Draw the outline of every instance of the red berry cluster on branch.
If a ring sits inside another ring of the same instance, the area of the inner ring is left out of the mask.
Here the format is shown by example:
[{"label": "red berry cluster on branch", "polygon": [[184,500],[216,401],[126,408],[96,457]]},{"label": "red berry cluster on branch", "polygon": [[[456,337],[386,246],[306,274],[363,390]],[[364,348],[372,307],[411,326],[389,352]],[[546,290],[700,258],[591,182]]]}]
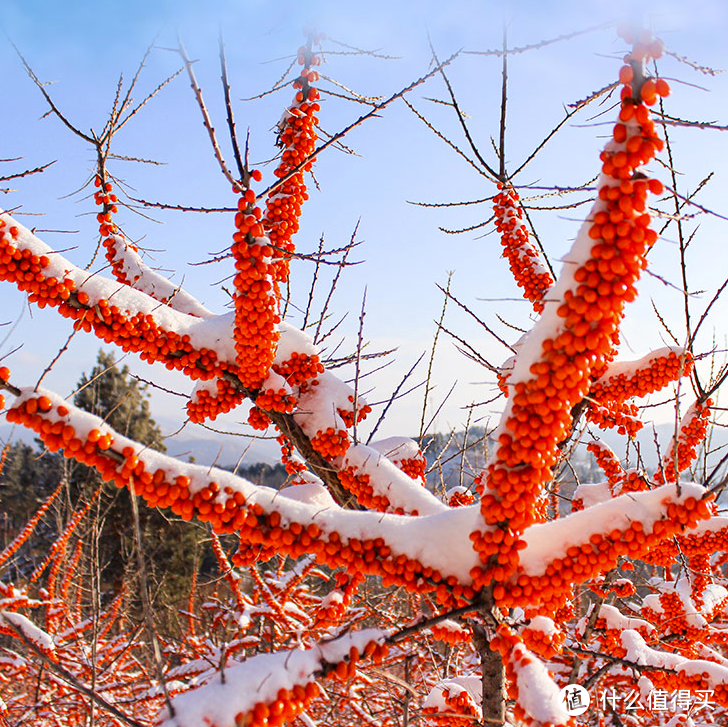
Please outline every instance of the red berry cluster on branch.
[{"label": "red berry cluster on branch", "polygon": [[296,250],[291,238],[298,232],[302,204],[308,197],[303,173],[310,170],[315,159],[311,157],[317,138],[315,127],[319,124],[316,114],[320,109],[318,102],[319,92],[311,85],[319,80],[319,73],[313,68],[320,65],[320,57],[304,46],[298,51],[298,63],[303,67],[300,74],[293,84],[297,91],[294,102],[285,112],[278,126],[278,145],[283,149],[280,162],[274,173],[277,178],[285,180],[268,194],[263,224],[271,243],[275,249],[275,280],[280,283],[288,278],[289,256]]},{"label": "red berry cluster on branch", "polygon": [[655,475],[655,481],[660,482],[674,482],[676,478],[676,473],[682,472],[690,466],[697,456],[697,449],[705,439],[710,421],[712,400],[708,399],[703,402],[698,401],[693,404],[683,418],[677,440],[672,445],[664,457],[660,469]]},{"label": "red berry cluster on branch", "polygon": [[256,406],[263,410],[290,413],[294,411],[297,401],[296,397],[286,388],[263,388],[255,400]]},{"label": "red berry cluster on branch", "polygon": [[[664,519],[658,520],[648,530],[638,519],[625,529],[616,528],[608,533],[595,533],[581,548],[575,545],[567,548],[565,554],[547,565],[540,575],[516,572],[509,580],[505,580],[508,574],[503,564],[496,567],[496,578],[499,582],[494,586],[493,593],[497,603],[505,607],[527,606],[537,596],[541,605],[555,610],[572,597],[573,583],[586,581],[616,566],[621,556],[627,556],[632,559],[643,558],[663,541],[694,526],[701,520],[710,517],[709,498],[698,500],[690,495],[684,502],[669,502]],[[497,544],[493,543],[492,536],[486,541],[494,553],[498,552]],[[474,567],[472,575],[478,577],[480,569]]]},{"label": "red berry cluster on branch", "polygon": [[94,334],[107,343],[114,343],[124,350],[138,353],[142,359],[149,362],[163,362],[167,368],[181,371],[194,380],[212,378],[227,370],[235,371],[235,367],[218,359],[217,352],[206,347],[194,347],[190,335],[168,330],[155,319],[154,313],[131,312],[105,298],[91,301],[86,290],[79,289],[71,276],[60,278],[44,272],[52,266],[49,256],[34,254],[32,247],[19,239],[20,229],[15,225],[8,225],[6,219],[0,216],[0,279],[14,282],[19,289],[29,294],[28,299],[42,309],[47,305],[58,308],[60,315],[75,320],[75,327]]},{"label": "red berry cluster on branch", "polygon": [[348,434],[344,429],[336,429],[332,427],[328,427],[327,429],[318,431],[316,435],[310,439],[312,447],[325,458],[330,460],[345,454],[350,445]]},{"label": "red berry cluster on branch", "polygon": [[449,507],[461,507],[473,504],[476,500],[474,495],[460,487],[457,487],[447,492],[447,503]]},{"label": "red berry cluster on branch", "polygon": [[370,483],[370,476],[365,473],[357,473],[356,468],[352,466],[341,469],[337,474],[338,478],[344,488],[353,494],[358,503],[369,509],[386,512],[391,510],[391,504],[388,498],[382,495],[375,495],[372,487]]},{"label": "red berry cluster on branch", "polygon": [[501,243],[504,249],[504,255],[508,259],[514,279],[523,290],[524,297],[533,303],[534,311],[541,313],[544,307],[543,299],[555,281],[543,262],[543,258],[530,240],[528,230],[523,220],[523,212],[517,192],[509,185],[499,183],[497,187],[500,191],[493,199],[496,230],[501,234]]},{"label": "red berry cluster on branch", "polygon": [[113,274],[118,281],[127,285],[132,285],[133,281],[127,278],[121,257],[117,254],[117,245],[129,245],[133,251],[138,251],[137,247],[128,243],[119,235],[117,226],[113,220],[113,214],[118,211],[116,204],[118,200],[117,195],[113,193],[113,186],[111,182],[104,182],[98,174],[94,181],[95,186],[100,189],[94,195],[95,204],[104,208],[96,215],[99,223],[99,232],[102,238],[102,244],[106,249],[105,257],[109,261]]},{"label": "red berry cluster on branch", "polygon": [[607,400],[617,402],[621,402],[631,398],[644,396],[662,389],[669,383],[690,375],[695,359],[689,351],[677,351],[673,349],[666,354],[652,355],[644,365],[628,373],[622,372],[607,376],[593,383],[590,390],[590,396],[600,402]]},{"label": "red berry cluster on branch", "polygon": [[630,93],[623,95],[619,124],[601,156],[603,167],[591,220],[576,242],[590,246],[582,264],[575,265],[572,284],[564,289],[563,300],[555,305],[560,327],[542,340],[540,356],[530,365],[529,375],[514,379],[515,370],[509,377],[511,396],[498,436],[498,448],[486,471],[486,484],[481,501],[481,513],[486,523],[506,533],[496,544],[490,533],[474,532],[471,536],[484,567],[474,577],[477,587],[505,577],[517,567],[519,542],[518,534],[534,521],[535,506],[559,456],[559,444],[567,438],[572,422],[572,409],[588,394],[595,373],[603,370],[619,340],[618,332],[625,305],[636,297],[635,285],[646,264],[645,253],[657,238],[646,210],[647,192],[660,193],[661,183],[646,179],[639,169],[662,147],[646,105],[633,100]]},{"label": "red berry cluster on branch", "polygon": [[272,256],[273,250],[261,224],[262,211],[255,204],[255,193],[249,188],[241,197],[238,204],[239,211],[235,219],[237,231],[233,236],[232,253],[235,263],[236,274],[234,280],[235,327],[234,332],[236,354],[240,380],[248,388],[257,389],[267,377],[275,356],[275,349],[279,338],[278,325],[281,319],[278,310],[278,299],[274,288]]},{"label": "red berry cluster on branch", "polygon": [[352,573],[340,571],[335,575],[336,589],[328,593],[322,601],[320,606],[315,615],[317,628],[324,628],[328,626],[336,626],[344,616],[359,586],[365,579],[364,575],[356,572]]},{"label": "red berry cluster on branch", "polygon": [[315,379],[317,375],[324,372],[324,368],[317,354],[308,354],[295,351],[291,353],[289,358],[281,363],[275,363],[272,368],[275,372],[284,377],[290,386],[298,386],[311,379]]},{"label": "red berry cluster on branch", "polygon": [[170,458],[147,451],[139,445],[133,446],[97,418],[84,413],[85,421],[97,422],[93,427],[77,429],[73,417],[79,413],[70,404],[53,401],[44,394],[25,391],[6,416],[11,423],[20,423],[36,432],[51,452],[63,449],[64,456],[94,467],[105,481],[113,481],[117,487],[129,487],[152,507],[168,508],[186,521],[194,517],[203,522],[209,522],[216,533],[237,533],[241,541],[257,553],[285,553],[295,558],[307,553],[315,554],[318,561],[332,567],[346,567],[352,570],[381,576],[385,585],[399,584],[414,592],[433,592],[442,605],[455,607],[474,597],[473,587],[463,584],[453,575],[446,575],[404,554],[395,555],[382,538],[344,539],[336,532],[324,532],[318,525],[284,521],[272,503],[266,506],[247,500],[243,492],[226,483],[225,473],[220,473],[220,483],[211,470],[190,465],[185,467],[204,474],[207,484],[193,483],[183,467]]},{"label": "red berry cluster on branch", "polygon": [[434,638],[455,647],[461,644],[468,644],[472,642],[472,634],[471,630],[455,622],[448,619],[439,623],[431,625],[430,630]]},{"label": "red berry cluster on branch", "polygon": [[587,449],[595,458],[598,465],[602,470],[606,476],[612,491],[619,486],[625,474],[624,470],[611,448],[601,441],[594,441],[587,444]]},{"label": "red berry cluster on branch", "polygon": [[[237,230],[233,237],[232,253],[235,260],[235,334],[237,358],[241,380],[247,388],[257,389],[267,376],[274,359],[280,320],[278,309],[278,283],[285,280],[288,274],[288,256],[295,250],[291,237],[298,231],[302,203],[308,198],[303,173],[310,169],[313,160],[308,158],[315,147],[318,104],[318,91],[309,85],[319,77],[312,67],[321,61],[306,49],[298,58],[304,65],[303,71],[293,84],[297,91],[294,103],[286,112],[279,128],[278,142],[283,148],[282,159],[274,174],[283,181],[268,195],[265,214],[255,203],[255,193],[249,188],[240,198],[235,222]],[[256,170],[251,175],[258,182],[262,175]]]},{"label": "red berry cluster on branch", "polygon": [[556,628],[552,620],[542,616],[538,616],[528,624],[521,628],[519,632],[525,646],[531,651],[547,659],[551,659],[560,653],[566,636],[565,632]]},{"label": "red berry cluster on branch", "polygon": [[372,410],[368,404],[364,404],[356,407],[356,413],[354,410],[354,399],[353,395],[349,395],[348,400],[352,405],[352,409],[337,407],[337,412],[348,428],[352,428],[354,425],[355,412],[356,414],[356,423],[363,421]]},{"label": "red berry cluster on branch", "polygon": [[215,420],[218,415],[226,413],[237,407],[245,398],[244,393],[230,381],[221,377],[196,388],[186,406],[190,421],[200,423],[210,420]]}]

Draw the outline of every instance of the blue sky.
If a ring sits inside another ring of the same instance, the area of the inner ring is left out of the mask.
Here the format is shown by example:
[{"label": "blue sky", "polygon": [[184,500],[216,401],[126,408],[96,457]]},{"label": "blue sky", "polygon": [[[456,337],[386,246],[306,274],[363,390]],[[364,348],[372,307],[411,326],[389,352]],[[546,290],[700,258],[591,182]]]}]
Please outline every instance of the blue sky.
[{"label": "blue sky", "polygon": [[[302,27],[314,25],[336,41],[389,54],[393,60],[330,54],[324,72],[364,95],[388,95],[429,70],[428,33],[441,58],[461,48],[476,50],[498,47],[504,15],[512,44],[524,45],[618,18],[626,7],[612,2],[321,2],[301,3],[242,0],[211,4],[195,2],[4,2],[3,27],[70,118],[83,129],[103,127],[119,73],[130,79],[147,45],[157,38],[140,83],[140,96],[179,67],[178,57],[168,50],[180,35],[189,51],[219,131],[224,127],[217,57],[217,33],[223,27],[239,130],[250,128],[251,158],[258,163],[274,156],[273,127],[290,97],[288,89],[252,103],[237,100],[265,91],[278,79],[303,38]],[[430,347],[442,301],[436,286],[453,270],[453,290],[505,337],[518,336],[495,317],[497,312],[516,328],[530,325],[527,305],[493,300],[517,296],[495,236],[446,236],[437,227],[463,227],[489,218],[487,205],[448,210],[422,209],[407,201],[443,202],[488,197],[495,191],[398,103],[351,134],[346,142],[359,156],[327,151],[316,168],[319,185],[305,211],[297,243],[303,251],[314,250],[322,232],[329,247],[341,246],[359,223],[358,266],[349,269],[334,301],[333,312],[350,314],[341,329],[351,347],[365,286],[368,304],[364,330],[373,350],[399,346],[397,360],[384,372],[367,380],[377,387],[370,400],[384,398],[421,352]],[[95,246],[93,203],[79,190],[93,169],[92,152],[46,112],[41,95],[27,77],[8,43],[0,47],[5,104],[0,125],[0,158],[22,156],[24,161],[1,166],[9,171],[57,160],[46,173],[12,183],[18,191],[0,196],[0,206],[19,207],[23,223],[41,229],[79,231],[41,235],[55,248],[75,247],[67,256],[85,266]],[[144,198],[174,203],[215,206],[235,204],[230,190],[216,167],[186,78],[178,77],[117,137],[117,154],[158,159],[165,167],[114,162],[110,170]],[[564,106],[615,80],[624,46],[611,27],[511,59],[507,161],[515,167],[562,117]],[[152,214],[162,225],[125,212],[120,220],[130,236],[152,251],[160,266],[181,272],[189,290],[222,312],[227,299],[218,282],[231,272],[224,266],[188,266],[227,246],[233,221],[223,216]],[[725,38],[728,14],[723,2],[646,3],[646,18],[674,51],[711,67],[726,68]],[[589,112],[575,118],[521,177],[521,184],[581,184],[596,174],[599,150],[612,124],[610,114],[591,121]],[[25,311],[22,296],[6,285],[0,287],[0,323],[23,318],[0,350],[0,357],[22,343],[22,349],[7,359],[22,384],[35,383],[48,358],[63,344],[71,329],[51,312]],[[658,278],[646,279],[625,328],[625,340],[635,357],[664,342],[651,307],[651,297],[681,336],[681,295],[669,286],[679,282],[674,231],[669,231],[652,258]],[[500,67],[497,59],[463,55],[449,72],[481,150],[495,164],[489,140],[498,133]],[[725,183],[725,141],[718,131],[674,130],[675,150],[683,190],[690,190],[713,169],[716,174],[700,201],[718,209]],[[437,359],[432,412],[456,379],[459,386],[437,420],[440,429],[465,420],[463,405],[492,396],[492,375],[466,361],[444,337]],[[675,83],[670,112],[678,116],[728,122],[728,98],[723,77],[707,78],[668,58],[663,73],[710,88],[710,93]],[[703,217],[689,256],[694,288],[710,291],[722,282],[723,269],[712,262],[724,255],[725,223]],[[533,215],[556,269],[587,207]],[[45,382],[66,394],[99,348],[94,338],[78,335]],[[449,110],[426,99],[445,97],[442,83],[436,79],[412,93],[411,101],[459,143],[463,143]],[[508,353],[454,309],[445,324],[498,364]],[[417,432],[422,400],[416,397],[395,408],[385,434]],[[326,99],[320,125],[333,132],[363,113],[362,106]],[[311,265],[294,265],[293,300],[301,305],[309,288]],[[182,399],[158,398],[158,410],[167,419],[180,418]],[[164,384],[189,392],[184,379],[163,373]],[[483,424],[497,412],[497,404],[477,410]],[[134,370],[153,379],[145,365],[129,360]]]}]

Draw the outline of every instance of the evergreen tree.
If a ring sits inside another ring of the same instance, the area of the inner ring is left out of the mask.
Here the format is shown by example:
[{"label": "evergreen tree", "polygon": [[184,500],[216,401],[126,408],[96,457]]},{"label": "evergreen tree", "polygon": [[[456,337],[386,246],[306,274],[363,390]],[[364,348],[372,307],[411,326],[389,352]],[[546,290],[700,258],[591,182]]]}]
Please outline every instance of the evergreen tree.
[{"label": "evergreen tree", "polygon": [[[4,462],[0,474],[0,549],[8,545],[30,520],[41,504],[59,484],[69,463],[62,457],[21,441],[6,445]],[[47,515],[36,530],[35,537],[24,546],[8,564],[15,578],[27,577],[46,556],[62,525],[61,512],[57,509]]]}]

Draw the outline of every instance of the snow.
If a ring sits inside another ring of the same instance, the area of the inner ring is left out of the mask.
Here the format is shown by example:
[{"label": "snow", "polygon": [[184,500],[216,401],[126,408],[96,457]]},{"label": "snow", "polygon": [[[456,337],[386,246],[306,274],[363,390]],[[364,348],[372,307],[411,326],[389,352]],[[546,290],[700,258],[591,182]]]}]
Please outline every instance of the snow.
[{"label": "snow", "polygon": [[[120,314],[130,317],[140,313],[151,317],[160,329],[183,336],[188,335],[192,346],[197,349],[206,348],[215,352],[219,361],[232,365],[236,362],[235,342],[233,335],[235,312],[230,312],[220,315],[213,315],[193,298],[161,276],[147,268],[130,248],[122,255],[131,272],[134,265],[138,266],[145,289],[164,297],[174,295],[170,304],[164,304],[144,291],[80,268],[52,249],[24,226],[9,215],[0,211],[0,216],[8,226],[16,226],[19,232],[14,244],[20,248],[29,250],[39,257],[46,256],[50,262],[43,272],[46,278],[72,279],[76,286],[76,292],[85,292],[89,297],[89,306],[95,306],[101,298],[118,307]],[[311,336],[286,323],[281,323],[275,364],[290,359],[293,352],[311,355],[318,353]],[[329,388],[347,392],[344,399],[354,391],[330,374]],[[345,401],[346,408],[351,408],[350,402]]]},{"label": "snow", "polygon": [[290,500],[322,508],[337,507],[336,503],[327,488],[319,483],[304,483],[290,486],[283,488],[279,491],[280,495]]},{"label": "snow", "polygon": [[35,644],[42,650],[46,652],[55,652],[55,645],[50,635],[38,627],[26,617],[21,614],[12,612],[2,611],[0,614],[0,623],[5,622],[11,628],[16,629],[22,633],[24,637]]},{"label": "snow", "polygon": [[125,277],[133,288],[137,289],[158,300],[164,300],[170,307],[183,313],[203,318],[210,318],[215,316],[191,295],[146,265],[138,253],[119,235],[112,235],[114,258],[118,262]]},{"label": "snow", "polygon": [[660,358],[668,358],[672,352],[679,358],[683,357],[687,353],[683,347],[675,346],[666,346],[652,351],[640,358],[635,360],[619,360],[611,362],[601,377],[594,384],[603,386],[607,385],[610,379],[622,376],[628,379],[633,377],[637,371],[648,368],[651,362]]},{"label": "snow", "polygon": [[[353,403],[348,399],[354,395],[354,389],[329,372],[324,372],[317,377],[318,385],[312,386],[300,395],[297,410],[294,415],[294,419],[310,437],[314,437],[318,431],[325,431],[329,428],[336,430],[346,430],[346,425],[336,409],[353,410]],[[364,405],[360,398],[359,407]]]},{"label": "snow", "polygon": [[335,664],[347,657],[352,646],[363,652],[365,645],[373,640],[381,641],[386,634],[376,628],[355,632],[350,632],[331,641],[305,649],[295,649],[260,655],[225,668],[223,677],[219,672],[207,683],[196,689],[177,696],[171,700],[176,715],[172,718],[165,708],[160,717],[160,727],[199,727],[204,724],[235,725],[236,715],[251,711],[257,702],[270,703],[276,700],[280,689],[290,690],[296,685],[304,685],[315,679],[317,673],[326,663]]},{"label": "snow", "polygon": [[[387,471],[391,468],[401,484],[421,498],[415,502],[431,513],[420,517],[374,512],[345,510],[335,503],[321,485],[312,482],[307,485],[296,485],[281,491],[254,484],[225,470],[184,462],[143,446],[115,432],[98,417],[80,409],[53,392],[42,388],[25,387],[21,391],[16,404],[45,394],[54,405],[49,412],[39,414],[52,421],[61,421],[74,427],[77,437],[83,441],[92,429],[113,435],[112,449],[118,453],[130,446],[148,471],[163,470],[170,481],[180,475],[188,477],[190,493],[194,494],[214,481],[220,489],[211,501],[224,503],[228,495],[225,490],[242,493],[248,506],[259,504],[266,513],[279,512],[282,526],[295,522],[305,525],[315,522],[325,534],[338,533],[343,543],[353,538],[362,540],[382,538],[392,551],[393,557],[403,554],[437,570],[444,576],[454,575],[462,584],[471,584],[470,571],[479,561],[469,538],[479,518],[478,505],[450,509],[380,455],[375,453]],[[57,406],[64,406],[69,412],[64,416],[57,415]]]},{"label": "snow", "polygon": [[19,231],[15,243],[19,248],[31,250],[35,255],[48,257],[51,263],[42,271],[46,277],[55,277],[60,280],[68,278],[74,281],[77,292],[83,291],[89,295],[89,306],[95,306],[101,298],[108,300],[110,305],[116,305],[122,314],[130,316],[140,313],[151,316],[160,329],[174,332],[181,336],[188,335],[191,343],[196,349],[205,348],[216,350],[219,359],[232,364],[236,359],[232,330],[234,313],[203,319],[171,308],[141,291],[94,273],[81,269],[53,250],[29,230],[6,213],[0,213],[6,224],[16,226]]},{"label": "snow", "polygon": [[529,715],[534,719],[541,722],[549,722],[555,725],[566,725],[570,717],[564,708],[560,695],[560,689],[554,681],[545,665],[521,644],[517,644],[511,654],[511,659],[517,675],[516,682],[518,690],[518,702]]},{"label": "snow", "polygon": [[[564,266],[548,296],[541,316],[530,331],[521,339],[517,358],[507,380],[510,385],[530,380],[532,376],[530,369],[531,364],[541,357],[543,340],[554,338],[563,326],[563,319],[558,316],[557,311],[568,290],[573,290],[578,286],[573,276],[574,272],[590,258],[594,240],[588,235],[595,213],[606,209],[606,202],[597,198],[579,231],[571,249],[564,260]],[[597,182],[597,188],[614,183],[612,179],[602,174]],[[502,421],[505,421],[505,413]]]},{"label": "snow", "polygon": [[569,547],[588,543],[592,534],[608,535],[613,529],[626,530],[635,522],[641,522],[646,532],[651,530],[655,522],[663,517],[665,512],[665,501],[680,503],[691,497],[699,500],[706,491],[702,486],[692,483],[681,483],[679,496],[675,484],[664,485],[655,489],[642,492],[625,493],[608,501],[593,505],[588,509],[572,513],[555,521],[534,524],[525,531],[522,537],[528,546],[520,552],[520,563],[523,571],[532,575],[542,574],[551,562],[564,554]]},{"label": "snow", "polygon": [[406,459],[413,459],[421,455],[419,447],[415,441],[410,438],[399,436],[395,436],[369,443],[370,447],[375,450],[388,459],[394,462]]},{"label": "snow", "polygon": [[618,608],[607,604],[602,604],[599,611],[599,617],[605,619],[607,629],[626,630],[636,630],[642,628],[649,632],[655,631],[655,627],[650,623],[642,619],[628,617],[621,613]]},{"label": "snow", "polygon": [[537,615],[531,619],[528,625],[528,629],[541,632],[548,635],[555,635],[558,631],[558,630],[554,622],[551,618],[541,615]]},{"label": "snow", "polygon": [[718,685],[728,684],[728,667],[707,660],[691,659],[677,654],[655,650],[648,646],[641,635],[635,631],[628,630],[621,633],[621,642],[626,651],[625,658],[640,665],[649,666],[670,670],[690,676],[699,675],[705,679],[711,689]]},{"label": "snow", "polygon": [[573,495],[573,500],[581,500],[583,505],[584,509],[594,506],[612,499],[612,495],[609,482],[605,481],[597,483],[582,483],[577,486]]},{"label": "snow", "polygon": [[358,474],[369,474],[369,482],[375,494],[386,496],[393,508],[401,507],[406,513],[416,509],[419,515],[428,515],[446,511],[450,509],[441,500],[415,480],[411,478],[373,447],[360,444],[350,446],[342,460],[342,467],[353,466]]},{"label": "snow", "polygon": [[280,337],[274,361],[274,363],[279,364],[291,359],[293,353],[305,354],[311,356],[319,352],[313,341],[313,338],[308,334],[296,328],[284,321],[279,324]]}]

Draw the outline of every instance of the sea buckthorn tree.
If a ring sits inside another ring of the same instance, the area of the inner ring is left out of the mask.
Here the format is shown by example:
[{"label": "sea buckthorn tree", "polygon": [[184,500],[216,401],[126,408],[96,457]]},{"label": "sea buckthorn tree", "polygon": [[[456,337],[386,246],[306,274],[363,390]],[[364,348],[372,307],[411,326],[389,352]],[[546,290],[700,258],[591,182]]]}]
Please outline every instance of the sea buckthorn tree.
[{"label": "sea buckthorn tree", "polygon": [[[71,599],[75,556],[62,557],[90,502],[76,512],[46,559],[53,577],[41,593],[3,581],[0,629],[27,652],[3,658],[11,679],[44,684],[33,707],[16,698],[15,724],[30,710],[48,724],[59,724],[43,674],[64,685],[65,724],[86,724],[92,707],[102,724],[224,727],[329,724],[409,724],[414,714],[439,725],[574,725],[575,719],[559,690],[576,682],[591,690],[596,704],[579,718],[586,725],[660,724],[667,719],[654,695],[675,691],[694,713],[692,724],[724,719],[728,705],[728,662],[722,648],[728,591],[722,584],[728,522],[718,515],[714,489],[682,479],[706,434],[720,377],[705,385],[696,374],[692,340],[630,362],[617,361],[622,320],[659,237],[649,205],[665,188],[647,167],[666,145],[651,110],[670,90],[647,66],[662,56],[664,45],[645,30],[623,32],[629,50],[612,89],[619,95],[608,141],[596,163],[595,200],[557,276],[532,236],[514,178],[507,173],[502,132],[499,170],[479,159],[494,181],[493,219],[516,282],[534,309],[535,322],[497,374],[506,402],[485,468],[470,492],[458,489],[442,499],[425,486],[426,461],[417,442],[399,437],[363,445],[356,432],[371,410],[358,391],[328,369],[311,337],[282,318],[281,298],[307,193],[307,173],[327,145],[318,139],[320,38],[313,37],[298,51],[293,100],[277,125],[278,163],[268,188],[238,149],[236,174],[225,165],[185,49],[180,51],[217,157],[237,199],[237,211],[231,214],[232,312],[218,316],[148,266],[117,225],[119,210],[107,149],[127,110],[122,99],[102,133],[82,136],[98,154],[94,182],[101,242],[114,279],[79,268],[6,212],[0,216],[0,278],[25,291],[31,304],[55,309],[74,326],[155,365],[182,372],[196,383],[186,407],[190,421],[205,422],[249,402],[251,427],[276,433],[291,482],[280,490],[257,486],[227,471],[177,460],[145,447],[51,391],[22,384],[17,373],[0,367],[8,421],[32,429],[48,449],[95,468],[106,482],[130,490],[134,522],[139,501],[209,527],[211,546],[228,590],[202,604],[190,597],[188,634],[172,642],[157,634],[147,608],[146,638],[155,646],[150,661],[134,659],[140,632],[120,623],[114,602],[87,620]],[[595,438],[589,448],[604,473],[604,482],[578,485],[567,509],[559,505],[553,479],[580,421],[633,436],[643,423],[634,400],[681,380],[692,383],[696,393],[654,473],[627,468],[605,443]],[[56,491],[0,557],[0,566],[27,540],[55,497]],[[640,712],[620,717],[615,694],[636,694]],[[697,709],[700,696],[710,695],[711,713]],[[444,72],[449,59],[418,81]],[[230,535],[238,542],[234,553],[225,552]],[[372,115],[405,92],[375,105]],[[377,609],[367,589],[384,597]],[[93,623],[93,650],[84,644]],[[503,79],[510,50],[503,46]]]}]

